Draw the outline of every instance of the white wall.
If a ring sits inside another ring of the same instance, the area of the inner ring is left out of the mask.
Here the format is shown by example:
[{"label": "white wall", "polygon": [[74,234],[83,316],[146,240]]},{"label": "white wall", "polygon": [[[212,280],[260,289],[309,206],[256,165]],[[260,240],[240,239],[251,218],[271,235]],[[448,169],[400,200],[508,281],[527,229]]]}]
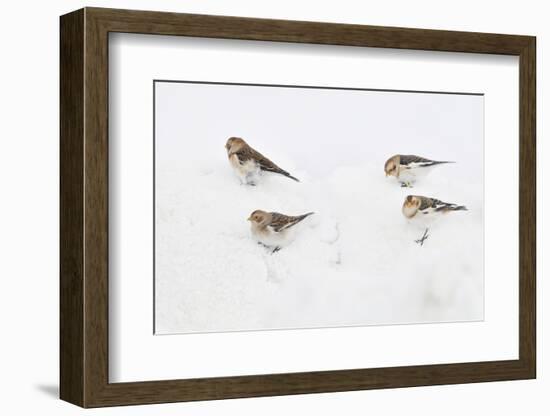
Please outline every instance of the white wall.
[{"label": "white wall", "polygon": [[[383,2],[282,0],[267,2],[248,0],[216,1],[212,0],[148,1],[81,1],[53,0],[48,2],[4,2],[0,27],[2,44],[0,104],[2,108],[0,139],[5,146],[0,153],[0,167],[3,196],[0,206],[0,278],[4,284],[1,296],[2,338],[0,345],[0,388],[3,393],[0,408],[3,414],[77,414],[79,409],[56,399],[58,376],[58,16],[84,5],[262,17],[492,32],[536,35],[538,39],[538,161],[550,160],[549,147],[543,141],[544,100],[550,95],[546,85],[544,62],[550,51],[550,28],[544,2],[529,0],[511,2],[502,0],[449,2],[396,0]],[[258,414],[305,413],[388,414],[457,415],[487,412],[498,414],[546,414],[550,405],[547,395],[550,384],[550,365],[543,351],[545,334],[541,330],[548,311],[543,304],[550,296],[544,285],[542,270],[539,263],[539,380],[391,390],[150,406],[87,412],[90,414]],[[543,212],[542,183],[550,170],[539,168],[539,214]],[[550,232],[548,225],[539,219],[539,261],[542,260],[542,235]]]}]

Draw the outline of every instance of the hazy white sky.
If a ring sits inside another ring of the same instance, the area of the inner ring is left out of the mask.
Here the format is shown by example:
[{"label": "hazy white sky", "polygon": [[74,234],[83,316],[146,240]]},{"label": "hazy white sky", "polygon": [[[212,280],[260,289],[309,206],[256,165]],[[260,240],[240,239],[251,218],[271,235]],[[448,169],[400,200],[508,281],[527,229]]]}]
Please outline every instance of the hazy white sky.
[{"label": "hazy white sky", "polygon": [[305,172],[309,175],[326,175],[336,167],[361,164],[367,162],[380,165],[381,174],[386,159],[393,154],[415,154],[438,160],[452,160],[460,163],[460,169],[452,169],[454,174],[469,182],[481,181],[483,172],[483,96],[447,94],[339,90],[229,85],[156,82],[156,150],[157,164],[184,162],[187,158],[226,159],[224,144],[228,137],[239,136],[287,170]]}]

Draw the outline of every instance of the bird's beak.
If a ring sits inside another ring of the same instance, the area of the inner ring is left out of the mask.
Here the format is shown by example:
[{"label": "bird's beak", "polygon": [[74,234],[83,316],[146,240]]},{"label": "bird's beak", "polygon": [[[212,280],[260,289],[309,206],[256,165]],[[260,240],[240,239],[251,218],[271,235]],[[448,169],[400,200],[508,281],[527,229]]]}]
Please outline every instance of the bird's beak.
[{"label": "bird's beak", "polygon": [[250,217],[246,219],[248,220],[246,221],[252,221],[252,218]]}]

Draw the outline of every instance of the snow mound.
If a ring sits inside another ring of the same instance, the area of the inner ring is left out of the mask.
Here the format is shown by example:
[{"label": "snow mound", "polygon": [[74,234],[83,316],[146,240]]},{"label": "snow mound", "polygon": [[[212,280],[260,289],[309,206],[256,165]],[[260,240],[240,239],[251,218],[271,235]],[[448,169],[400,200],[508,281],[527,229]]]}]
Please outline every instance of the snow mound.
[{"label": "snow mound", "polygon": [[[209,163],[201,161],[170,169],[156,169],[156,292],[155,306],[156,332],[160,334],[200,332],[440,322],[483,320],[483,210],[481,185],[465,186],[450,175],[431,174],[428,186],[420,184],[413,189],[401,189],[392,178],[385,178],[381,166],[370,165],[342,167],[323,177],[311,177],[297,169],[288,169],[300,179],[300,184],[278,175],[265,175],[257,187],[241,185],[225,160],[216,160]],[[247,217],[256,209],[296,215],[312,211],[316,213],[296,226],[294,241],[279,252],[272,253],[252,240]],[[433,196],[444,201],[468,205],[468,211],[451,213],[430,225],[429,236],[422,247],[414,241],[422,236],[424,228],[406,220],[400,212],[406,194]],[[285,169],[293,166],[286,160]]]}]

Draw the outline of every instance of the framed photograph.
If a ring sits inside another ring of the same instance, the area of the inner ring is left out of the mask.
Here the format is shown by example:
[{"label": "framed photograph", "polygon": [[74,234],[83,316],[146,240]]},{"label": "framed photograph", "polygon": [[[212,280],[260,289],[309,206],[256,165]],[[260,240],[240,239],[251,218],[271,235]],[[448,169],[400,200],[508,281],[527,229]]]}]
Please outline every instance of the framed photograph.
[{"label": "framed photograph", "polygon": [[61,305],[60,398],[83,407],[92,407],[526,379],[536,378],[535,298],[536,256],[535,37],[91,8],[61,16]]}]

